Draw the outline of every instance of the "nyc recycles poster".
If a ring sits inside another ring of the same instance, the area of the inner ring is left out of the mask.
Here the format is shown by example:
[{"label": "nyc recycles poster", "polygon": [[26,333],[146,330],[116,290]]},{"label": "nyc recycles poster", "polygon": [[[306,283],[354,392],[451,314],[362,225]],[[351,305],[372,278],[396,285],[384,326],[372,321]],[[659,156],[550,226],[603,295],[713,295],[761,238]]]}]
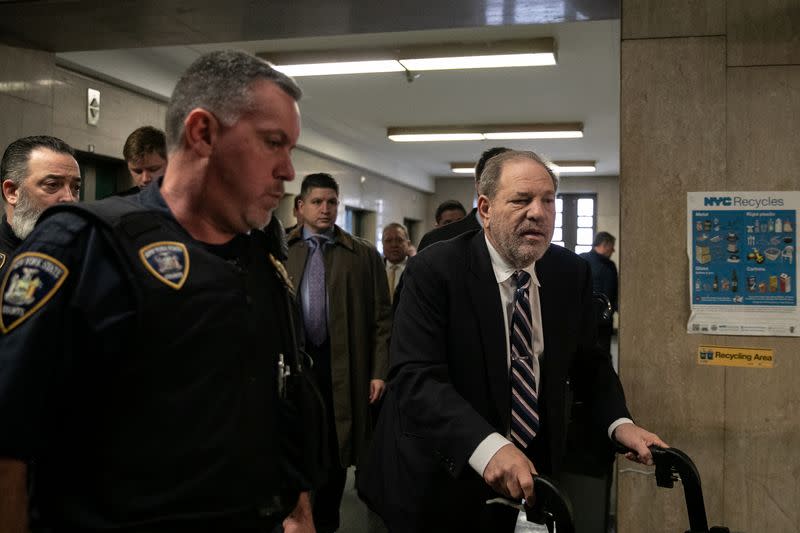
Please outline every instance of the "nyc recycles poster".
[{"label": "nyc recycles poster", "polygon": [[800,336],[800,310],[797,285],[797,228],[800,191],[768,192],[689,192],[687,196],[687,252],[689,257],[691,308],[688,329],[689,333],[766,336]]}]

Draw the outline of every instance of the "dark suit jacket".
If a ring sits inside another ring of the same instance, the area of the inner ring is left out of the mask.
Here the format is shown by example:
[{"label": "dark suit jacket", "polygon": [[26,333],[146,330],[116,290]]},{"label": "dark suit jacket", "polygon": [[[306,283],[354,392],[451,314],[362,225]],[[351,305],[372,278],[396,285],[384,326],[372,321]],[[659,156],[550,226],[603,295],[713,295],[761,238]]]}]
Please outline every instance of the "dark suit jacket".
[{"label": "dark suit jacket", "polygon": [[594,250],[579,255],[589,262],[592,272],[594,291],[602,293],[608,297],[614,311],[618,310],[617,302],[618,288],[618,275],[615,263],[610,259],[598,253]]},{"label": "dark suit jacket", "polygon": [[477,218],[477,209],[473,207],[473,210],[462,219],[447,225],[435,228],[425,234],[421,240],[418,247],[418,252],[422,250],[433,243],[451,239],[466,232],[481,229],[481,226]]},{"label": "dark suit jacket", "polygon": [[[482,229],[481,225],[477,218],[477,209],[473,208],[471,212],[462,219],[447,225],[433,229],[424,235],[419,244],[418,248],[418,252],[434,243],[448,240],[468,232]],[[395,290],[394,297],[392,304],[392,313],[395,315],[404,283],[402,275]]]},{"label": "dark suit jacket", "polygon": [[[467,461],[480,442],[493,431],[506,435],[510,424],[510,389],[502,305],[483,231],[473,231],[432,247],[410,259],[404,274],[405,285],[396,315],[391,344],[389,386],[372,445],[360,472],[358,487],[362,498],[394,529],[422,530],[429,517],[443,512],[469,512],[495,495]],[[588,264],[566,249],[553,245],[535,265],[539,281],[544,340],[539,395],[541,430],[538,437],[547,451],[539,467],[549,463],[551,471],[558,471],[564,448],[568,402],[568,380],[590,407],[592,420],[604,431],[617,418],[629,417],[619,379],[611,367],[610,356],[595,349],[596,330],[592,308],[592,282]]]}]

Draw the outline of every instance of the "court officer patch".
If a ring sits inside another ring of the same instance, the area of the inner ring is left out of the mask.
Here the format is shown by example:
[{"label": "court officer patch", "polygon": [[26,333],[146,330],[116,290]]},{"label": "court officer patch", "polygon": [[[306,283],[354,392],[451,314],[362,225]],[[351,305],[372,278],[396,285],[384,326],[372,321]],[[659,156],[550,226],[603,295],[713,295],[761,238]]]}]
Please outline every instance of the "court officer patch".
[{"label": "court officer patch", "polygon": [[172,241],[160,241],[145,246],[139,250],[140,258],[147,269],[156,279],[177,290],[182,287],[188,276],[190,264],[188,250],[183,243]]},{"label": "court officer patch", "polygon": [[69,271],[60,261],[46,254],[35,252],[25,252],[14,258],[0,288],[2,312],[0,314],[0,332],[7,333],[22,323],[39,309],[46,304],[59,289],[68,275]]}]

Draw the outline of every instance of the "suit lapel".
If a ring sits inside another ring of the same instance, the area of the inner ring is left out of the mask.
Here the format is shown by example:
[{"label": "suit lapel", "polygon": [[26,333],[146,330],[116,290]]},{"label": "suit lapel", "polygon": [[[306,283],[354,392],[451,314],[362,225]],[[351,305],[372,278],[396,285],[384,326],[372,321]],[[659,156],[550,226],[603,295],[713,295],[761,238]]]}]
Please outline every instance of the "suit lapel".
[{"label": "suit lapel", "polygon": [[306,262],[309,250],[304,242],[295,243],[299,238],[290,241],[290,245],[288,257],[286,261],[286,268],[289,274],[290,279],[295,289],[299,294]]},{"label": "suit lapel", "polygon": [[[561,352],[559,344],[561,339],[558,330],[557,318],[559,314],[555,312],[560,300],[560,293],[556,279],[551,264],[549,249],[542,258],[536,262],[535,270],[540,284],[539,292],[542,321],[542,334],[544,338],[544,351],[542,355],[541,380],[546,381],[548,376],[556,376],[554,366],[560,363],[559,358],[555,355]],[[547,383],[540,383],[540,388],[547,387]]]},{"label": "suit lapel", "polygon": [[469,267],[470,271],[467,282],[468,292],[472,300],[472,309],[476,312],[482,350],[492,399],[492,405],[498,408],[498,416],[504,432],[510,426],[510,392],[507,362],[507,355],[502,304],[496,280],[485,240],[484,234],[481,230],[472,239],[470,243]]}]

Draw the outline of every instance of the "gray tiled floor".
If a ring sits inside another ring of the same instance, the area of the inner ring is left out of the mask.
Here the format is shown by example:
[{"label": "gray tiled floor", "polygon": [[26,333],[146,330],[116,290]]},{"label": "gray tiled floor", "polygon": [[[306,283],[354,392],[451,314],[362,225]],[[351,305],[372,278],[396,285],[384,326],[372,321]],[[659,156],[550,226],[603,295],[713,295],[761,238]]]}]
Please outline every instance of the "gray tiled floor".
[{"label": "gray tiled floor", "polygon": [[357,495],[354,486],[354,468],[350,468],[349,470],[341,507],[341,526],[339,530],[342,533],[376,533],[381,529],[373,528],[377,530],[373,532],[369,526],[369,511]]}]

